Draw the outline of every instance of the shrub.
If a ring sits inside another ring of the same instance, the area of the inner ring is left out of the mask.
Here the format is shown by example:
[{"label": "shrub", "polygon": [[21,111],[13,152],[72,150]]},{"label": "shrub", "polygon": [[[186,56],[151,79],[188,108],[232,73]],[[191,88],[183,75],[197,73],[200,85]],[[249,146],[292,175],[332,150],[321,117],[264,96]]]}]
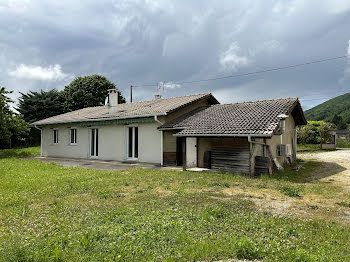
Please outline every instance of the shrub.
[{"label": "shrub", "polygon": [[258,248],[256,248],[255,244],[250,238],[246,237],[241,237],[243,238],[240,238],[236,245],[236,254],[239,259],[258,259],[263,257],[261,256]]}]

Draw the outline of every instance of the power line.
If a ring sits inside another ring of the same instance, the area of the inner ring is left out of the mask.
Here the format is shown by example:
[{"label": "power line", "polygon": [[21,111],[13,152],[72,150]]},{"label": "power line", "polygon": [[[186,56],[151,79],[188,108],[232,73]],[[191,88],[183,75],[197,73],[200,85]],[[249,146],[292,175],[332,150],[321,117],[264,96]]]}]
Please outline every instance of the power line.
[{"label": "power line", "polygon": [[[213,78],[203,79],[188,81],[175,82],[171,82],[171,84],[179,84],[177,85],[185,84],[196,83],[200,82],[213,81],[230,78],[234,78],[239,77],[252,75],[265,73],[275,71],[288,69],[293,68],[310,65],[320,63],[336,60],[348,58],[350,57],[350,55],[343,55],[345,56],[341,56],[323,59],[297,64],[280,67],[267,69],[263,70],[250,72],[246,73],[231,75]],[[137,85],[133,85],[133,87],[156,87],[159,85],[157,84],[141,84]]]},{"label": "power line", "polygon": [[[316,96],[322,94],[322,95],[329,94],[337,95],[338,96],[343,95],[349,92],[349,90],[339,90],[341,91],[331,92],[320,92],[314,93],[310,95],[305,95],[300,97],[300,100],[303,101],[308,101],[319,100],[330,99],[329,97],[327,98],[314,98],[306,99],[302,97]],[[335,98],[334,96],[333,98]]]}]

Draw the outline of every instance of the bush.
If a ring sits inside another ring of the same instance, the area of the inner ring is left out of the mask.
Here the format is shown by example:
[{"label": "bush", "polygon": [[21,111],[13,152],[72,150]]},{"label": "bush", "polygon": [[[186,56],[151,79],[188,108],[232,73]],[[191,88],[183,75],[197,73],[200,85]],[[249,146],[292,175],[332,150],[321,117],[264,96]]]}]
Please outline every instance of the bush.
[{"label": "bush", "polygon": [[258,259],[263,257],[259,254],[259,250],[260,249],[256,248],[255,244],[250,238],[246,237],[241,237],[243,238],[240,238],[236,245],[236,253],[238,258],[241,259]]},{"label": "bush", "polygon": [[309,121],[308,120],[307,125],[299,127],[298,126],[297,133],[297,137],[298,143],[305,144],[319,144],[321,141],[321,134],[322,136],[323,143],[326,143],[329,136],[329,131],[335,129],[335,125],[328,123],[324,121]]}]

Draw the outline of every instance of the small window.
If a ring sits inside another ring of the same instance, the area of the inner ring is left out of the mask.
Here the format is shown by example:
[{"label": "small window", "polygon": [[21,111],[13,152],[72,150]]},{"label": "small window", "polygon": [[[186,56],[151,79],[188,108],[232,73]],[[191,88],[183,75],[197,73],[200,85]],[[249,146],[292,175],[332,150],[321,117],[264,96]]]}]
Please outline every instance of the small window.
[{"label": "small window", "polygon": [[72,128],[71,130],[70,128],[70,144],[77,144],[77,130],[76,128]]},{"label": "small window", "polygon": [[58,144],[58,129],[54,129],[53,132],[53,144]]}]

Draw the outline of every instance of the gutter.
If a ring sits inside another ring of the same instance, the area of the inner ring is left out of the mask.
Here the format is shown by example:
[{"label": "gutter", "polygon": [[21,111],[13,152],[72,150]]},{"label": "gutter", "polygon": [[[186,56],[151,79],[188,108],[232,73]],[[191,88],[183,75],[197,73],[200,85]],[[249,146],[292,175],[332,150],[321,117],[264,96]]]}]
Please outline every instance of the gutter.
[{"label": "gutter", "polygon": [[[114,120],[136,118],[134,119],[140,118],[147,117],[164,116],[168,114],[166,113],[158,113],[160,114],[155,114],[137,115],[127,116],[119,117],[115,117],[109,118],[111,117],[101,118],[95,118],[93,119],[89,118],[84,120],[68,121],[57,122],[40,124],[35,124],[35,122],[31,124],[31,126],[42,125],[50,125],[63,124],[76,123],[80,123],[98,121],[105,121]],[[36,121],[38,122],[42,121],[40,120],[41,121]]]},{"label": "gutter", "polygon": [[40,155],[42,158],[42,139],[43,137],[42,132],[42,128],[37,127],[37,125],[33,125],[35,126],[33,127],[39,130],[40,130],[41,137],[40,144]]},{"label": "gutter", "polygon": [[249,137],[272,137],[272,134],[198,134],[188,135],[176,134],[173,136],[184,137]]},{"label": "gutter", "polygon": [[161,125],[165,124],[164,123],[158,120],[158,119],[157,115],[154,115],[154,120],[160,124]]}]

